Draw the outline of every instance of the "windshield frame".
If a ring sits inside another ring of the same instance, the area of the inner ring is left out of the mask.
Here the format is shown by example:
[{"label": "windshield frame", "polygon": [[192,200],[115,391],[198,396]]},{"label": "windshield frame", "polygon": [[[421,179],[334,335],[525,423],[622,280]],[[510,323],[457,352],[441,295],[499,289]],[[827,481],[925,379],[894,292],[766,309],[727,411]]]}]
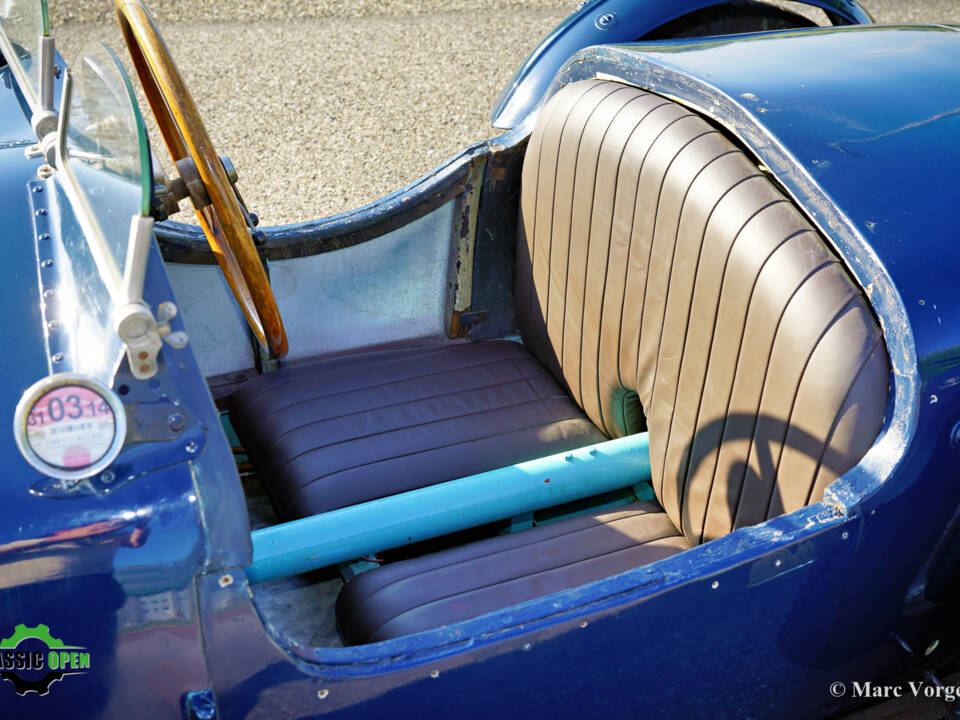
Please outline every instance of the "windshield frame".
[{"label": "windshield frame", "polygon": [[[12,73],[19,89],[33,114],[40,113],[43,109],[38,93],[42,84],[42,78],[38,83],[36,91],[21,61],[21,57],[14,47],[12,41],[3,29],[3,23],[0,21],[0,51]],[[50,37],[51,29],[47,0],[37,0],[40,4],[42,25],[39,37]],[[31,59],[38,64],[37,72],[38,76],[42,71],[39,66],[40,60],[40,51],[38,46],[36,56]]]},{"label": "windshield frame", "polygon": [[[56,148],[58,176],[62,173],[62,186],[85,236],[96,264],[115,304],[120,305],[127,301],[123,279],[126,267],[120,267],[111,250],[101,225],[71,165],[69,151],[67,147],[70,102],[74,91],[72,72],[68,69],[64,74]],[[141,198],[138,209],[140,217],[150,216],[152,182],[152,160],[144,122],[129,77],[113,50],[103,43],[99,43],[107,52],[116,65],[131,100],[131,105],[136,121],[140,154],[141,184]],[[131,260],[127,256],[125,265]],[[78,60],[82,62],[85,54]],[[132,217],[139,216],[135,212]]]}]

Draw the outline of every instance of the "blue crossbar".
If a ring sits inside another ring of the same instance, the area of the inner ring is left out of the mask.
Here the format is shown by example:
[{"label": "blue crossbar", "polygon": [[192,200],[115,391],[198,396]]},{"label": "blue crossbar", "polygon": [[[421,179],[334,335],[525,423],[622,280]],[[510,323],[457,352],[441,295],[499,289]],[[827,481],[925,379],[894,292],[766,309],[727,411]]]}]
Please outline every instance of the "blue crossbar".
[{"label": "blue crossbar", "polygon": [[257,583],[298,574],[420,541],[630,486],[650,479],[648,435],[642,433],[407,492],[262,529],[252,532],[253,561],[247,572],[249,582]]}]

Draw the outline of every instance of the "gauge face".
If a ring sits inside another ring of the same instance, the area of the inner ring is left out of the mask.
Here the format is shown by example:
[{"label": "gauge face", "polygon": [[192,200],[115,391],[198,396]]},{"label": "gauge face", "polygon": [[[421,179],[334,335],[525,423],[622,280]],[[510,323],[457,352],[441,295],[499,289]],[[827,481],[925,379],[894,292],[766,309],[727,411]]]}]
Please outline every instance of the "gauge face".
[{"label": "gauge face", "polygon": [[64,374],[45,378],[25,392],[18,406],[14,422],[18,445],[24,456],[34,467],[51,476],[66,479],[82,478],[95,474],[111,463],[122,447],[125,430],[125,417],[119,400],[111,391],[92,379],[80,375]]},{"label": "gauge face", "polygon": [[79,385],[66,385],[49,391],[40,397],[33,406],[27,417],[27,443],[40,459],[54,467],[65,469],[75,469],[93,465],[104,457],[113,443],[116,433],[116,419],[113,411],[105,398],[90,388]]}]

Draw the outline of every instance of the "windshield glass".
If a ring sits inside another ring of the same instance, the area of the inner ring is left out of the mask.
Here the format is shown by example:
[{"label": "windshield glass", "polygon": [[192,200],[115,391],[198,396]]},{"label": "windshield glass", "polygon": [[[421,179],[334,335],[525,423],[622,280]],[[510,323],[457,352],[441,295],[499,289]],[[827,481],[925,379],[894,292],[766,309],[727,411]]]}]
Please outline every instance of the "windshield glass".
[{"label": "windshield glass", "polygon": [[56,295],[62,335],[58,341],[64,352],[58,371],[74,370],[110,382],[123,355],[123,345],[114,325],[116,309],[128,301],[122,283],[132,216],[149,214],[152,182],[149,148],[143,122],[128,78],[114,52],[96,41],[85,46],[69,72],[60,123],[57,169],[50,181],[57,183],[56,205],[53,209],[53,266],[59,268]]},{"label": "windshield glass", "polygon": [[101,241],[108,275],[122,276],[126,254],[131,215],[149,215],[152,180],[149,150],[143,122],[128,78],[115,54],[103,43],[93,42],[84,47],[80,58],[73,65],[61,140],[63,169],[78,192],[80,203],[95,221],[96,227],[91,227],[90,243]]},{"label": "windshield glass", "polygon": [[40,91],[39,62],[38,54],[41,35],[50,35],[50,26],[46,0],[0,0],[0,48],[11,67],[29,104],[33,107],[37,107]]}]

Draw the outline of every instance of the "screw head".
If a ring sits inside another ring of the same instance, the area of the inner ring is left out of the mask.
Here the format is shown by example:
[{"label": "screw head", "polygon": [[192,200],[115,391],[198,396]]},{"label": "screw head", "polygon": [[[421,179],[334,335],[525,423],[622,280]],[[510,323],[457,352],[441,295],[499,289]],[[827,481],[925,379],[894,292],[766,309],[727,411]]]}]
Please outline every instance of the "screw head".
[{"label": "screw head", "polygon": [[618,15],[614,12],[606,12],[599,15],[595,18],[595,28],[603,30],[611,29],[617,25],[619,21]]}]

